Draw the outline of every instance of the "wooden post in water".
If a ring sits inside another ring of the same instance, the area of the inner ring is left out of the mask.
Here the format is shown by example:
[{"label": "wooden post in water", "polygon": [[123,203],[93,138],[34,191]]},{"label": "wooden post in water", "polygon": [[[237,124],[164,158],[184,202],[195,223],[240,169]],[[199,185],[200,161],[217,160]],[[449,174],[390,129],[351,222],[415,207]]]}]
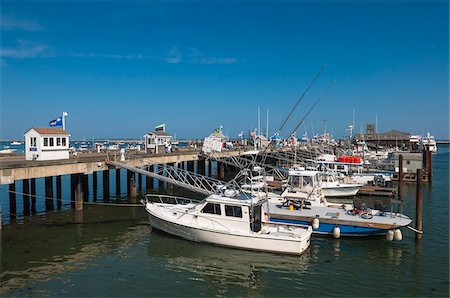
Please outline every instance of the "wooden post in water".
[{"label": "wooden post in water", "polygon": [[109,170],[103,170],[103,200],[105,201],[109,201],[110,193],[109,186],[110,188],[109,177]]},{"label": "wooden post in water", "polygon": [[403,180],[403,155],[400,154],[399,157],[399,164],[398,181],[398,197],[401,198],[402,198]]},{"label": "wooden post in water", "polygon": [[[146,189],[148,190],[153,189],[154,185],[153,187],[154,181],[152,177],[150,177],[146,176]],[[153,165],[149,165],[151,166],[148,166],[147,171],[152,172],[153,172]]]},{"label": "wooden post in water", "polygon": [[136,196],[136,188],[135,177],[135,173],[131,171],[129,179],[130,189],[130,193],[129,193],[131,198],[135,198]]},{"label": "wooden post in water", "polygon": [[121,173],[120,168],[116,168],[115,175],[116,179],[115,177],[116,183],[116,197],[119,197],[121,193],[121,175],[120,177]]},{"label": "wooden post in water", "polygon": [[205,159],[205,176],[208,175],[206,176],[211,176],[211,172],[210,161],[209,159]]},{"label": "wooden post in water", "polygon": [[71,188],[70,186],[71,196],[71,207],[74,208],[75,208],[75,200],[76,184],[77,174],[71,174],[70,176],[70,180]]},{"label": "wooden post in water", "polygon": [[225,167],[224,163],[219,163],[218,161],[219,169],[219,178],[224,178],[225,174]]},{"label": "wooden post in water", "polygon": [[74,187],[75,205],[75,209],[76,211],[80,211],[83,210],[82,188],[82,179],[81,174],[76,174],[74,181],[75,189]]},{"label": "wooden post in water", "polygon": [[31,197],[31,213],[34,214],[36,213],[36,182],[35,178],[31,178],[33,179],[30,179],[30,183]]},{"label": "wooden post in water", "polygon": [[59,176],[56,176],[56,191],[57,207],[59,210],[62,206],[62,180],[61,175],[57,175]]},{"label": "wooden post in water", "polygon": [[428,177],[428,182],[431,183],[432,183],[432,152],[431,150],[427,150],[427,163],[428,173],[427,171]]},{"label": "wooden post in water", "polygon": [[9,196],[10,212],[10,216],[11,220],[17,219],[16,218],[16,193],[15,181],[12,182],[14,183],[9,184]]},{"label": "wooden post in water", "polygon": [[138,173],[138,190],[141,191],[142,191],[142,174],[140,173]]},{"label": "wooden post in water", "polygon": [[[165,166],[167,165],[163,164],[160,164],[159,167],[160,167],[162,171],[161,174],[164,176],[166,176]],[[164,188],[164,181],[160,180],[159,181],[159,188]]]},{"label": "wooden post in water", "polygon": [[[421,169],[417,169],[416,190],[416,224],[415,229],[419,231],[422,231],[422,171]],[[418,233],[416,233],[415,238],[417,240],[421,240],[422,238],[422,234]]]},{"label": "wooden post in water", "polygon": [[22,180],[23,189],[22,194],[23,192],[23,212],[24,216],[29,215],[30,213],[30,197],[29,184],[29,180],[27,179],[23,179],[25,180]]},{"label": "wooden post in water", "polygon": [[53,178],[52,176],[50,177],[45,177],[45,202],[46,210],[52,210],[54,209],[54,205],[53,198],[54,200],[53,185]]},{"label": "wooden post in water", "polygon": [[86,202],[90,201],[89,200],[89,183],[88,176],[87,174],[83,174],[81,175],[82,179],[82,184],[83,200]]},{"label": "wooden post in water", "polygon": [[97,199],[97,190],[98,180],[97,173],[99,172],[95,171],[94,171],[92,175],[93,175],[93,201],[96,201]]}]

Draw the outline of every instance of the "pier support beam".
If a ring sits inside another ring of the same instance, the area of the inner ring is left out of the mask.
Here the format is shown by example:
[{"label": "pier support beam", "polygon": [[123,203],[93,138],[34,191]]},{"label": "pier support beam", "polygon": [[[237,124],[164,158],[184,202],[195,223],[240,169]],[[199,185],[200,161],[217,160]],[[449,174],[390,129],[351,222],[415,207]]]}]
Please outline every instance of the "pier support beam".
[{"label": "pier support beam", "polygon": [[427,173],[428,179],[428,183],[432,183],[432,154],[431,150],[427,150],[427,169],[428,169]]},{"label": "pier support beam", "polygon": [[138,190],[141,191],[142,191],[142,174],[138,173]]},{"label": "pier support beam", "polygon": [[129,179],[130,187],[130,196],[132,199],[136,198],[136,189],[135,174],[133,171],[130,176],[130,181]]},{"label": "pier support beam", "polygon": [[[422,231],[422,171],[421,169],[417,169],[416,188],[416,224],[415,229],[419,231]],[[415,235],[415,239],[417,240],[421,240],[422,238],[422,234],[416,233]]]},{"label": "pier support beam", "polygon": [[82,179],[81,174],[76,174],[74,180],[74,186],[75,206],[75,210],[78,211],[84,210],[83,209],[82,189]]},{"label": "pier support beam", "polygon": [[27,179],[23,179],[25,180],[22,180],[23,189],[22,194],[23,192],[23,215],[25,216],[30,214],[30,197],[29,180]]},{"label": "pier support beam", "polygon": [[218,161],[219,172],[218,174],[219,178],[224,178],[225,174],[225,167],[224,163],[219,163]]},{"label": "pier support beam", "polygon": [[70,185],[71,185],[70,189],[71,195],[70,194],[71,200],[71,207],[74,208],[75,208],[75,200],[76,184],[77,174],[71,174],[70,177]]},{"label": "pier support beam", "polygon": [[205,159],[205,176],[207,173],[207,176],[211,176],[211,163],[209,159]]},{"label": "pier support beam", "polygon": [[103,200],[105,201],[109,201],[110,193],[110,188],[109,190],[110,185],[109,176],[109,170],[103,170]]},{"label": "pier support beam", "polygon": [[15,182],[14,180],[12,184],[9,184],[9,196],[10,212],[9,210],[11,220],[15,220],[17,211],[16,210],[16,187]]},{"label": "pier support beam", "polygon": [[82,184],[83,200],[86,202],[90,201],[89,200],[89,183],[88,176],[87,174],[83,174],[81,175],[82,179]]},{"label": "pier support beam", "polygon": [[121,193],[121,173],[120,168],[116,168],[115,173],[116,189],[116,197],[120,197]]},{"label": "pier support beam", "polygon": [[399,164],[398,181],[398,198],[402,198],[403,182],[403,155],[399,155]]},{"label": "pier support beam", "polygon": [[[154,179],[151,177],[146,176],[146,189],[149,190],[154,188]],[[153,172],[154,168],[153,165],[151,165],[147,167],[147,171],[152,172]]]},{"label": "pier support beam", "polygon": [[62,180],[61,175],[57,175],[59,176],[56,176],[56,191],[57,207],[59,210],[62,206]]},{"label": "pier support beam", "polygon": [[54,200],[53,185],[53,177],[45,177],[45,202],[46,210],[52,210],[54,209],[54,205],[53,198]]},{"label": "pier support beam", "polygon": [[36,213],[36,182],[35,178],[31,178],[33,179],[30,179],[30,183],[31,199],[31,213],[34,214]]},{"label": "pier support beam", "polygon": [[97,199],[98,180],[97,171],[95,171],[92,173],[93,177],[93,201],[96,201]]},{"label": "pier support beam", "polygon": [[192,172],[194,172],[194,161],[187,161],[186,164],[187,171]]}]

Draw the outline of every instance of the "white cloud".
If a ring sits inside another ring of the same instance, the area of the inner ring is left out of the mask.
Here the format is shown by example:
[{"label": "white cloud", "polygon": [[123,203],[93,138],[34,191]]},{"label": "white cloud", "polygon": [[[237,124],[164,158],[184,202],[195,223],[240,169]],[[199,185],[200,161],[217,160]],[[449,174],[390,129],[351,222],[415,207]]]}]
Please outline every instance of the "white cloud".
[{"label": "white cloud", "polygon": [[39,31],[43,30],[42,26],[36,22],[28,20],[20,20],[10,16],[1,16],[0,25],[1,30],[9,31],[13,30],[32,31]]},{"label": "white cloud", "polygon": [[196,49],[191,47],[190,49],[189,47],[189,52],[188,56],[190,57],[189,63],[198,64],[232,64],[237,62],[237,59],[235,58],[212,57],[208,57],[202,52]]},{"label": "white cloud", "polygon": [[21,59],[41,57],[52,57],[51,50],[47,44],[31,42],[30,41],[18,40],[18,48],[0,48],[0,57]]}]

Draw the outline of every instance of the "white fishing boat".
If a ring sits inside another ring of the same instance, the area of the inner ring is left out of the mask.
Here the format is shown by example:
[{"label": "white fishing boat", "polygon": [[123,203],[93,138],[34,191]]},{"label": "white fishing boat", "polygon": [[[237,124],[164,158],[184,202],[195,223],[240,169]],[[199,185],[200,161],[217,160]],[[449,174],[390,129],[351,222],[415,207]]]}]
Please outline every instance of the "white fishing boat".
[{"label": "white fishing boat", "polygon": [[22,143],[17,141],[14,141],[9,144],[15,146],[22,145]]},{"label": "white fishing boat", "polygon": [[[315,171],[299,170],[289,170],[288,187],[280,194],[273,193],[269,195],[269,213],[270,221],[282,223],[301,224],[310,224],[313,228],[313,233],[331,235],[337,238],[341,236],[360,236],[385,235],[390,240],[391,237],[401,241],[402,236],[400,228],[408,226],[411,222],[411,219],[401,213],[402,206],[401,202],[393,201],[391,205],[391,210],[387,211],[385,207],[380,203],[373,209],[367,209],[360,201],[355,200],[353,204],[342,204],[330,203],[326,200],[319,182],[319,172]],[[394,206],[398,209],[394,211]]]},{"label": "white fishing boat", "polygon": [[356,195],[363,184],[345,183],[339,181],[335,174],[331,173],[320,173],[319,178],[320,176],[320,183],[324,193],[325,197],[347,197]]},{"label": "white fishing boat", "polygon": [[430,151],[434,154],[438,153],[437,152],[437,144],[433,136],[428,132],[426,137],[422,139],[422,148]]},{"label": "white fishing boat", "polygon": [[146,195],[145,206],[150,218],[150,224],[154,228],[191,241],[208,243],[242,249],[299,255],[309,247],[312,231],[311,227],[294,224],[287,224],[272,222],[265,222],[263,205],[267,200],[224,187],[220,187],[219,191],[199,202],[194,202],[188,199],[175,197],[152,195]]}]

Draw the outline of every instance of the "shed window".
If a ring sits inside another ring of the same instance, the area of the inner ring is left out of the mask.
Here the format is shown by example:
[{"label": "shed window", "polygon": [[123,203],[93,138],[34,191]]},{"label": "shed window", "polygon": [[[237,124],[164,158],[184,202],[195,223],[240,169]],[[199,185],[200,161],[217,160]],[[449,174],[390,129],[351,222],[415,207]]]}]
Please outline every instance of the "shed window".
[{"label": "shed window", "polygon": [[201,212],[204,213],[214,214],[221,215],[221,213],[220,204],[207,203],[204,208],[203,208]]},{"label": "shed window", "polygon": [[59,137],[57,138],[56,139],[56,146],[61,146],[61,138]]},{"label": "shed window", "polygon": [[225,212],[226,216],[229,216],[242,218],[242,210],[240,206],[233,206],[225,205]]},{"label": "shed window", "polygon": [[64,137],[60,139],[62,139],[62,146],[66,146],[66,138]]},{"label": "shed window", "polygon": [[37,145],[37,138],[35,137],[30,137],[30,146],[32,147],[36,147]]},{"label": "shed window", "polygon": [[52,137],[53,138],[49,138],[50,142],[50,145],[51,147],[54,146],[54,138]]},{"label": "shed window", "polygon": [[48,139],[49,138],[45,137],[43,139],[43,145],[44,147],[48,146]]}]

